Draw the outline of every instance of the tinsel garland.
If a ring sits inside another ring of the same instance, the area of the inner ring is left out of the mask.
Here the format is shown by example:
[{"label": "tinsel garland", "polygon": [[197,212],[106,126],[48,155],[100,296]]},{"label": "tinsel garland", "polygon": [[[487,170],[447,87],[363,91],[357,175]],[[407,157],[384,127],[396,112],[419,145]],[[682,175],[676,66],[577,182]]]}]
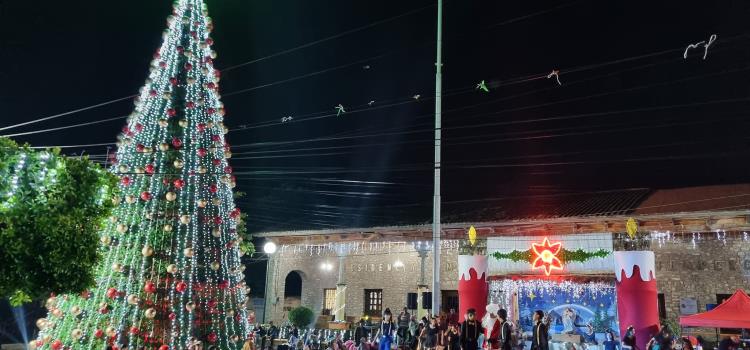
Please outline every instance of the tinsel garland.
[{"label": "tinsel garland", "polygon": [[[594,258],[603,258],[608,256],[612,253],[606,249],[601,249],[594,251],[586,251],[582,249],[579,249],[572,251],[561,248],[561,249],[557,256],[563,264],[571,262],[585,262]],[[510,260],[514,262],[520,262],[522,261],[532,263],[536,256],[531,248],[525,251],[520,251],[516,250],[506,253],[495,252],[491,254],[495,259],[502,260]]]}]

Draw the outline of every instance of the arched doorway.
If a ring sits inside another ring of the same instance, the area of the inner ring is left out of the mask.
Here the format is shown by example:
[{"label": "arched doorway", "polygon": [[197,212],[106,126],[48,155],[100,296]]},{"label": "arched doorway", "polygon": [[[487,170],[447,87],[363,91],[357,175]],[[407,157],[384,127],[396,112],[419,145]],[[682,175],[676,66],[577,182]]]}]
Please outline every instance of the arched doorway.
[{"label": "arched doorway", "polygon": [[301,305],[302,290],[303,276],[301,272],[295,270],[288,273],[285,279],[284,292],[284,311],[287,312],[292,309]]}]

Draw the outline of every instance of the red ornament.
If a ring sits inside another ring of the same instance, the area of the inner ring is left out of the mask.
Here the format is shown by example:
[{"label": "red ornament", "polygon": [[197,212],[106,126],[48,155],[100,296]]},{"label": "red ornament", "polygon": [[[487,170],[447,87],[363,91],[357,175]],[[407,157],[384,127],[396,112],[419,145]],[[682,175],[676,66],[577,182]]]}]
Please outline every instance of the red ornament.
[{"label": "red ornament", "polygon": [[174,186],[178,189],[182,189],[183,188],[185,184],[184,180],[180,179],[177,179],[173,181]]},{"label": "red ornament", "polygon": [[206,156],[208,152],[207,149],[203,148],[199,148],[197,151],[198,156],[200,157],[204,157]]},{"label": "red ornament", "polygon": [[221,164],[221,159],[220,159],[216,158],[218,159],[213,159],[212,162],[214,166],[220,166]]},{"label": "red ornament", "polygon": [[149,91],[149,95],[152,97],[158,96],[157,95],[157,91],[152,89],[152,90]]},{"label": "red ornament", "polygon": [[218,216],[214,218],[214,222],[216,225],[220,225],[223,221],[221,217]]},{"label": "red ornament", "polygon": [[[216,108],[210,107],[207,109],[207,113],[210,115],[211,115],[215,114],[216,110],[214,109]],[[208,84],[212,84],[214,83],[210,83]]]},{"label": "red ornament", "polygon": [[214,72],[215,77],[217,77],[217,78],[221,76],[221,72],[217,69],[215,69]]},{"label": "red ornament", "polygon": [[191,109],[195,107],[195,103],[191,101],[187,101],[189,102],[186,102],[186,108]]},{"label": "red ornament", "polygon": [[177,78],[173,77],[172,77],[169,79],[171,84],[173,85],[177,85],[178,81]]},{"label": "red ornament", "polygon": [[184,68],[184,69],[188,71],[192,69],[193,67],[193,65],[189,63],[185,63]]},{"label": "red ornament", "polygon": [[84,299],[89,299],[91,295],[91,292],[87,290],[84,291],[80,293],[80,297]]},{"label": "red ornament", "polygon": [[212,299],[208,301],[207,304],[209,308],[215,308],[218,304],[218,302],[214,299]]},{"label": "red ornament", "polygon": [[217,142],[221,141],[221,139],[220,135],[212,135],[211,139],[213,140],[211,141]]},{"label": "red ornament", "polygon": [[196,38],[197,36],[197,32],[195,31],[191,31],[190,34],[193,38]]},{"label": "red ornament", "polygon": [[218,284],[218,288],[224,290],[222,289],[227,289],[229,286],[229,281],[225,280],[223,280]]},{"label": "red ornament", "polygon": [[234,219],[238,218],[240,215],[240,209],[238,208],[234,208],[230,213],[230,217]]},{"label": "red ornament", "polygon": [[[210,82],[206,84],[206,88],[209,89],[214,89],[216,88],[216,84],[214,82]],[[209,108],[209,110],[213,110],[213,108]],[[212,114],[214,113],[210,112],[208,113]]]},{"label": "red ornament", "polygon": [[147,164],[144,169],[145,172],[149,174],[153,174],[155,171],[155,166],[152,164]]},{"label": "red ornament", "polygon": [[169,350],[169,346],[165,345],[161,345],[159,348],[159,350]]},{"label": "red ornament", "polygon": [[178,282],[175,287],[175,290],[180,293],[183,293],[187,288],[187,284],[184,282]]},{"label": "red ornament", "polygon": [[184,50],[185,49],[181,46],[177,46],[176,49],[179,53],[182,53]]},{"label": "red ornament", "polygon": [[153,56],[153,59],[160,59],[161,57],[159,52],[155,52]]},{"label": "red ornament", "polygon": [[170,117],[172,117],[176,115],[177,113],[175,109],[173,108],[169,108],[167,111],[167,115]]},{"label": "red ornament", "polygon": [[225,167],[224,168],[224,172],[227,174],[231,174],[233,170],[231,166],[227,166]]},{"label": "red ornament", "polygon": [[183,144],[183,143],[179,138],[175,137],[173,137],[172,140],[172,145],[177,149],[179,149]]},{"label": "red ornament", "polygon": [[152,197],[151,193],[147,191],[145,191],[141,193],[140,198],[145,201],[149,201]]},{"label": "red ornament", "polygon": [[172,320],[176,319],[176,314],[174,313],[170,313],[168,316],[169,319]]},{"label": "red ornament", "polygon": [[162,68],[166,68],[167,66],[166,62],[162,61],[160,62],[159,63],[159,67]]},{"label": "red ornament", "polygon": [[134,335],[137,335],[139,333],[139,329],[135,326],[130,328],[130,333]]},{"label": "red ornament", "polygon": [[208,45],[213,45],[214,42],[212,38],[208,37],[210,38],[206,38],[205,43]]},{"label": "red ornament", "polygon": [[136,147],[136,151],[139,152],[143,152],[145,148],[146,147],[142,144],[137,144]]},{"label": "red ornament", "polygon": [[155,283],[151,281],[148,281],[145,283],[144,290],[147,293],[155,293],[157,288]]},{"label": "red ornament", "polygon": [[105,307],[100,308],[99,311],[100,314],[107,314],[109,310],[109,308],[105,306]]},{"label": "red ornament", "polygon": [[207,64],[212,65],[213,63],[213,58],[209,56],[207,56],[204,58],[204,62]]},{"label": "red ornament", "polygon": [[59,340],[55,340],[51,345],[51,348],[54,350],[58,350],[62,348],[63,345],[61,341],[58,339]]},{"label": "red ornament", "polygon": [[208,341],[212,343],[215,343],[218,339],[218,337],[216,333],[212,332],[207,337]]},{"label": "red ornament", "polygon": [[121,178],[121,184],[125,186],[129,186],[131,183],[131,179],[129,177],[125,176],[126,177]]},{"label": "red ornament", "polygon": [[209,191],[212,193],[216,193],[218,190],[218,186],[215,184],[211,184],[209,187]]},{"label": "red ornament", "polygon": [[109,288],[106,293],[106,296],[111,299],[114,299],[118,294],[118,293],[117,289],[113,288]]},{"label": "red ornament", "polygon": [[95,337],[101,339],[104,335],[104,333],[102,329],[97,329],[94,334]]},{"label": "red ornament", "polygon": [[135,129],[137,132],[141,132],[144,128],[144,126],[142,124],[138,123],[135,124]]},{"label": "red ornament", "polygon": [[170,181],[171,180],[167,177],[163,177],[162,180],[162,184],[166,186],[169,185]]},{"label": "red ornament", "polygon": [[197,124],[197,128],[199,132],[204,132],[206,128],[206,124],[202,123],[198,123],[200,124]]}]

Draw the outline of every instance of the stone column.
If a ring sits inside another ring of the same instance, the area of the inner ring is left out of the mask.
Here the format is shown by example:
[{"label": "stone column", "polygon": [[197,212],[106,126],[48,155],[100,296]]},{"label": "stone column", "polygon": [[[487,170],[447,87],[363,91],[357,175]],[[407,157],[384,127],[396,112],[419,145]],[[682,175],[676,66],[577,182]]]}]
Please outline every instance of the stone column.
[{"label": "stone column", "polygon": [[621,335],[625,335],[626,328],[631,325],[635,327],[637,346],[641,349],[645,349],[651,334],[657,334],[659,322],[657,294],[657,287],[655,275],[655,257],[653,251],[614,251],[618,315]]},{"label": "stone column", "polygon": [[335,306],[334,313],[336,321],[345,321],[346,299],[346,290],[347,286],[345,282],[345,277],[344,273],[345,267],[345,254],[339,254],[338,259],[339,268],[337,284],[336,285]]}]

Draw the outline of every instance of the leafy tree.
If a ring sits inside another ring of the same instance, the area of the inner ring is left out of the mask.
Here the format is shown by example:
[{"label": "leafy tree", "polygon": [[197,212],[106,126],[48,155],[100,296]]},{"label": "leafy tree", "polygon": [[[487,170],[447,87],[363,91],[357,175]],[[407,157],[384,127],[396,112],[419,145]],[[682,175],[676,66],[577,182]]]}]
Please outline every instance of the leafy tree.
[{"label": "leafy tree", "polygon": [[111,199],[116,191],[117,178],[86,158],[69,158],[60,156],[58,150],[33,151],[27,147],[20,147],[11,140],[0,138],[0,248],[0,297],[8,297],[14,305],[45,297],[52,293],[79,293],[94,285],[94,266],[99,260],[99,230],[113,207]]},{"label": "leafy tree", "polygon": [[305,328],[312,323],[314,315],[313,311],[307,307],[301,306],[291,310],[288,315],[288,318],[291,323],[299,328]]}]

